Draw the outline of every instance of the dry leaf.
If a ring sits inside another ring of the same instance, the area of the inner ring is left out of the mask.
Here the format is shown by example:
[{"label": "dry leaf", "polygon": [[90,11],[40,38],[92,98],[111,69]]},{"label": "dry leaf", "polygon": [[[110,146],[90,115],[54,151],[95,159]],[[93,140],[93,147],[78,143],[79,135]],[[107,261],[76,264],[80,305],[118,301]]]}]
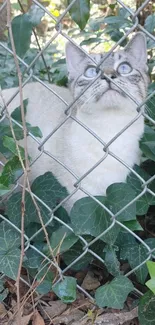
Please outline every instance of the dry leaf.
[{"label": "dry leaf", "polygon": [[45,311],[46,317],[45,315],[46,319],[48,314],[51,319],[62,314],[67,308],[67,305],[62,302],[61,300],[56,300],[58,301],[53,301],[49,302],[50,306],[45,306],[43,307],[43,311]]},{"label": "dry leaf", "polygon": [[[32,319],[33,313],[30,314],[25,316],[22,316],[21,321],[21,325],[28,325],[31,319]],[[11,313],[9,321],[8,320],[7,325],[17,325],[18,323],[18,319],[17,317],[19,316],[17,316],[13,318],[13,316]]]},{"label": "dry leaf", "polygon": [[0,305],[0,318],[3,317],[4,317],[4,316],[7,312],[6,308],[5,307],[1,302]]},{"label": "dry leaf", "polygon": [[58,325],[63,323],[64,325],[68,325],[73,324],[76,320],[76,322],[80,320],[81,320],[84,315],[84,313],[83,312],[79,310],[74,310],[74,309],[72,310],[67,310],[67,312],[66,312],[60,316],[55,318],[56,319],[52,320],[53,325]]},{"label": "dry leaf", "polygon": [[42,317],[36,309],[35,311],[32,318],[32,325],[45,325],[45,323]]},{"label": "dry leaf", "polygon": [[90,271],[88,271],[88,272],[84,279],[82,284],[82,288],[86,289],[84,290],[89,290],[89,291],[97,289],[100,285],[100,283],[97,278],[94,277],[94,273]]}]

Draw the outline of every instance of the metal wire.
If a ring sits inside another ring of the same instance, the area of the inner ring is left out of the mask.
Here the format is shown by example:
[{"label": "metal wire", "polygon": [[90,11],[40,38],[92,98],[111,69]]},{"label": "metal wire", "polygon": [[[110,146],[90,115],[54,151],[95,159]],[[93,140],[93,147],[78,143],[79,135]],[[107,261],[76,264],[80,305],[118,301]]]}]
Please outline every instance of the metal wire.
[{"label": "metal wire", "polygon": [[[51,38],[35,57],[29,65],[24,60],[18,57],[19,61],[25,68],[27,78],[23,83],[23,88],[32,79],[43,85],[48,91],[53,93],[66,107],[66,116],[42,141],[37,138],[29,131],[29,135],[36,143],[38,150],[38,156],[32,161],[31,165],[34,165],[37,160],[39,160],[42,155],[47,155],[59,164],[70,174],[75,178],[74,186],[74,190],[53,209],[47,205],[44,201],[32,193],[33,196],[37,202],[47,209],[49,216],[49,220],[44,224],[46,229],[54,220],[74,233],[73,228],[56,216],[56,211],[72,196],[79,190],[86,194],[108,214],[110,223],[107,229],[106,229],[95,238],[89,242],[82,236],[78,236],[79,240],[82,244],[83,250],[75,260],[74,260],[62,270],[58,264],[57,264],[44,254],[33,242],[38,235],[42,230],[41,226],[31,237],[24,235],[25,243],[25,252],[30,248],[42,257],[47,264],[51,264],[57,269],[59,276],[58,283],[63,278],[63,274],[89,253],[92,257],[97,259],[103,264],[106,262],[97,253],[93,251],[93,244],[103,236],[109,232],[113,227],[117,225],[132,235],[146,250],[148,254],[140,264],[126,274],[128,276],[141,268],[147,261],[153,257],[154,250],[153,250],[140,238],[131,230],[118,220],[118,216],[146,193],[150,193],[154,197],[155,193],[147,186],[155,179],[155,175],[148,179],[147,181],[134,170],[112,152],[109,147],[112,143],[138,120],[142,115],[147,118],[153,125],[155,122],[152,118],[147,115],[143,108],[148,99],[152,98],[155,93],[155,91],[150,95],[141,103],[140,103],[123,89],[116,84],[137,106],[137,115],[132,121],[121,130],[107,143],[106,143],[91,129],[76,118],[72,113],[76,102],[82,95],[98,78],[94,79],[72,103],[68,105],[68,103],[47,84],[38,77],[35,74],[33,70],[35,64],[40,57],[59,35],[72,43],[89,57],[93,61],[92,57],[83,49],[70,37],[63,31],[63,19],[77,0],[71,1],[69,5],[57,19],[47,8],[46,8],[36,0],[31,0],[39,7],[51,18],[55,25],[54,26],[55,30]],[[85,179],[87,175],[91,174],[93,170],[107,158],[107,156],[111,156],[121,164],[125,166],[141,183],[141,192],[133,199],[116,213],[115,214],[82,186],[81,182]],[[70,168],[58,159],[50,152],[46,151],[44,148],[45,143],[70,119],[71,119],[78,124],[103,146],[103,156],[92,168],[88,170],[80,177],[73,172]],[[139,24],[138,15],[148,4],[149,0],[143,2],[143,4],[134,12],[125,5],[123,1],[117,0],[118,5],[127,10],[130,15],[132,25],[123,36],[111,49],[104,58],[102,62],[134,31],[138,29],[144,32],[147,37],[154,41],[155,41],[155,37]],[[6,106],[10,104],[19,92],[18,88],[8,100],[6,104],[2,106],[0,124],[6,116]],[[20,233],[21,232],[20,228],[13,224],[12,221],[1,215],[0,218],[6,222]],[[6,50],[7,53],[13,55],[13,51],[2,42],[0,42],[0,47]],[[83,292],[87,297],[93,300],[93,298],[88,292],[78,285],[77,288]],[[12,190],[11,194],[15,191],[17,187],[23,188],[18,179],[17,183]],[[0,8],[0,13],[6,5],[6,0]],[[12,122],[22,128],[22,126],[12,118]],[[6,196],[2,200],[2,202],[6,200]],[[48,124],[48,115],[47,117],[47,126]],[[110,80],[115,84],[114,80]],[[2,161],[0,163],[3,167]]]}]

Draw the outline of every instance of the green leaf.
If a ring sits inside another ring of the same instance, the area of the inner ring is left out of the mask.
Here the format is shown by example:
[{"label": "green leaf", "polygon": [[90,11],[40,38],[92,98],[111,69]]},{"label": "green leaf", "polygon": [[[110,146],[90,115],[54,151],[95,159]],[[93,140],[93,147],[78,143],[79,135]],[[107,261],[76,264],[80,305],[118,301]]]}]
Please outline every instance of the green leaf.
[{"label": "green leaf", "polygon": [[53,233],[50,239],[50,244],[54,254],[55,255],[59,254],[57,253],[62,253],[68,250],[77,242],[79,238],[70,230],[65,226],[63,226],[54,232]]},{"label": "green leaf", "polygon": [[[30,48],[31,38],[33,27],[37,26],[40,23],[41,19],[45,14],[44,10],[43,10],[36,5],[33,5],[27,13],[17,16],[12,20],[12,29],[15,46],[17,55],[18,55],[22,58],[28,50]],[[11,47],[11,43],[9,38],[9,47]]]},{"label": "green leaf", "polygon": [[68,195],[67,192],[66,188],[61,185],[53,175],[51,172],[46,172],[46,173],[36,178],[32,185],[32,192],[34,193],[47,204],[50,208],[53,208],[60,202]]},{"label": "green leaf", "polygon": [[149,261],[146,262],[150,276],[152,279],[154,277],[155,279],[155,262]]},{"label": "green leaf", "polygon": [[[32,22],[31,22],[28,14],[24,14],[22,15],[16,16],[12,21],[12,29],[14,41],[15,46],[17,55],[21,57],[22,58],[30,47],[32,31],[33,26]],[[11,44],[9,39],[9,47],[11,47]]]},{"label": "green leaf", "polygon": [[[4,136],[3,139],[3,145],[8,149],[16,156],[18,156],[18,153],[16,148],[16,144],[13,138],[6,136]],[[20,146],[19,145],[19,149],[21,156],[21,157],[24,161],[25,157],[25,154],[24,149]]]},{"label": "green leaf", "polygon": [[[70,264],[74,261],[81,255],[83,254],[83,246],[80,240],[72,246],[69,250],[63,253],[63,260],[67,266],[68,265]],[[87,253],[76,262],[71,268],[72,269],[78,271],[78,270],[85,269],[88,265],[94,258],[91,254]]]},{"label": "green leaf", "polygon": [[133,246],[136,245],[136,241],[133,235],[132,235],[126,230],[122,229],[120,232],[119,236],[116,241],[116,245],[119,247],[120,253],[120,259],[125,260],[127,260],[130,254],[130,252]]},{"label": "green leaf", "polygon": [[[19,227],[20,226],[21,218],[21,204],[22,196],[21,192],[17,192],[19,193],[14,193],[8,200],[6,204],[6,213],[8,217],[13,223],[15,225]],[[36,209],[29,193],[27,192],[26,191],[25,198],[25,212],[24,219],[25,227],[27,227],[28,226],[30,222],[36,222],[40,223],[39,217]],[[41,203],[37,201],[38,206],[40,209],[41,215],[44,223],[48,221],[49,219],[49,212]]]},{"label": "green leaf", "polygon": [[[147,259],[148,255],[148,251],[144,245],[142,244],[138,244],[133,236],[126,231],[124,229],[122,232],[121,230],[119,237],[116,242],[116,245],[119,247],[120,251],[120,258],[123,260],[128,260],[129,263],[131,268],[132,269],[138,266]],[[138,268],[135,272],[137,279],[140,283],[144,284],[147,276],[148,275],[148,271],[146,265],[147,264],[144,264]],[[150,246],[149,244],[150,242],[145,241],[148,246]],[[153,241],[152,244],[154,244]]]},{"label": "green leaf", "polygon": [[139,231],[143,230],[143,229],[140,224],[137,220],[130,220],[132,221],[127,221],[122,223],[128,228],[133,231]]},{"label": "green leaf", "polygon": [[58,297],[65,303],[71,303],[76,300],[76,279],[72,277],[66,276],[65,276],[63,280],[55,285],[53,286],[53,290]]},{"label": "green leaf", "polygon": [[[154,94],[151,98],[146,101],[145,109],[148,116],[149,116],[153,119],[155,119],[155,96]],[[150,95],[155,89],[155,82],[154,82],[150,84],[148,88],[148,94]],[[154,63],[155,63],[153,60],[152,69],[154,68]]]},{"label": "green leaf", "polygon": [[[77,0],[72,6],[69,11],[70,14],[72,18],[81,29],[83,30],[85,27],[90,15],[90,0]],[[69,5],[72,1],[73,0],[67,0],[68,4]]]},{"label": "green leaf", "polygon": [[21,164],[18,157],[16,156],[15,156],[7,162],[4,167],[2,173],[0,177],[0,183],[6,186],[9,186],[10,184],[14,184],[17,178],[22,175],[23,170],[21,166]]},{"label": "green leaf", "polygon": [[[32,133],[34,136],[42,138],[41,137],[43,136],[41,130],[36,126],[31,126],[31,124],[27,123],[26,122],[27,131]],[[21,106],[19,106],[12,112],[11,116],[12,118],[22,125],[21,108]],[[14,123],[13,124],[13,129],[14,127],[15,134],[18,139],[18,140],[23,138],[23,130],[18,126]],[[24,99],[26,100],[23,100],[24,110],[24,114],[28,113],[27,112],[28,99]],[[5,134],[6,136],[6,133]]]},{"label": "green leaf", "polygon": [[3,280],[0,279],[0,302],[2,302],[7,296],[9,292],[9,290],[4,287],[4,283]]},{"label": "green leaf", "polygon": [[2,221],[0,225],[1,225],[0,230],[0,272],[4,273],[7,276],[15,280],[18,272],[19,263],[20,259],[20,251],[18,248],[20,244],[20,234],[4,221]]},{"label": "green leaf", "polygon": [[41,267],[39,266],[44,266],[42,265],[43,261],[43,258],[37,251],[32,248],[31,248],[27,250],[25,254],[26,258],[26,260],[24,262],[24,266],[28,269],[35,269]]},{"label": "green leaf", "polygon": [[96,302],[99,307],[106,307],[118,309],[123,309],[124,303],[125,302],[128,295],[134,288],[134,287],[131,281],[126,277],[122,275],[119,275],[119,276],[115,278],[109,283],[102,286],[96,290],[95,296]]},{"label": "green leaf", "polygon": [[155,27],[155,14],[151,14],[153,15],[149,15],[146,19],[144,24],[144,28],[149,32],[153,34]]},{"label": "green leaf", "polygon": [[49,265],[48,265],[43,268],[42,264],[40,267],[42,270],[40,271],[38,270],[37,282],[40,282],[42,279],[42,282],[37,286],[36,291],[40,294],[45,294],[49,293],[52,289],[52,284],[55,277],[54,273],[53,273],[50,268],[49,270]]},{"label": "green leaf", "polygon": [[120,27],[124,24],[125,24],[129,25],[130,21],[127,19],[125,19],[121,16],[108,16],[104,18],[104,23],[109,24],[114,24],[118,26],[116,27]]},{"label": "green leaf", "polygon": [[145,283],[148,288],[155,294],[155,277],[153,278],[152,278]]},{"label": "green leaf", "polygon": [[147,125],[145,125],[145,131],[143,136],[140,142],[140,148],[147,158],[151,159],[151,160],[155,161],[155,132],[152,128]]},{"label": "green leaf", "polygon": [[[106,192],[107,196],[107,200],[109,209],[115,214],[118,212],[134,199],[136,196],[136,194],[132,187],[125,183],[116,183],[109,186]],[[118,215],[117,219],[120,221],[124,221],[135,220],[136,218],[136,202],[135,202],[132,204],[127,208],[120,214]]]},{"label": "green leaf", "polygon": [[[4,136],[7,136],[12,137],[12,134],[10,126],[8,119],[4,119],[1,123],[0,128],[0,136],[2,140]],[[13,129],[17,140],[19,140],[23,138],[23,132],[22,128],[21,128],[17,125],[14,123],[13,124]],[[1,150],[0,152],[2,152]]]},{"label": "green leaf", "polygon": [[[99,204],[89,197],[88,197],[80,199],[76,202],[75,203],[71,211],[70,215],[72,226],[74,230],[75,234],[80,235],[88,234],[93,236],[95,237],[99,235],[104,231],[110,226],[112,222],[110,217],[109,215]],[[102,240],[107,243],[112,244],[114,243],[116,239],[120,229],[117,225],[114,225],[107,233],[100,238]],[[103,197],[97,197],[97,198],[101,203],[105,203],[107,198]]]},{"label": "green leaf", "polygon": [[147,291],[140,299],[140,301],[138,311],[138,315],[139,321],[141,325],[154,325],[155,323],[155,296],[151,291]]},{"label": "green leaf", "polygon": [[[22,123],[21,110],[21,106],[19,106],[11,113],[11,117],[15,120]],[[26,100],[23,100],[24,112],[25,115],[27,112],[28,99],[24,99]]]},{"label": "green leaf", "polygon": [[0,184],[0,196],[2,196],[6,194],[10,191],[10,188],[7,187],[2,184]]},{"label": "green leaf", "polygon": [[149,261],[146,262],[148,269],[151,279],[149,280],[145,283],[150,290],[155,294],[155,262]]},{"label": "green leaf", "polygon": [[[142,244],[135,243],[133,246],[131,245],[128,251],[128,261],[132,269],[138,266],[139,265],[146,260],[148,256],[148,252],[144,245]],[[147,264],[144,264],[138,268],[135,272],[137,279],[141,284],[144,284],[147,276],[148,275],[148,271],[146,265]]]},{"label": "green leaf", "polygon": [[107,246],[104,248],[105,254],[105,265],[107,268],[108,272],[114,276],[116,276],[120,274],[120,264],[117,258],[117,256],[114,248],[109,246]]},{"label": "green leaf", "polygon": [[34,27],[36,27],[39,23],[40,25],[41,20],[45,14],[45,11],[38,6],[39,5],[34,4],[32,5],[31,6],[28,12],[27,13],[29,21],[31,22]]},{"label": "green leaf", "polygon": [[31,133],[36,137],[42,138],[43,136],[41,131],[39,127],[37,126],[31,126],[31,124],[27,123],[26,122],[27,131]]},{"label": "green leaf", "polygon": [[[147,192],[136,201],[136,214],[139,215],[144,215],[147,213],[149,206],[149,205],[153,204],[154,200],[153,196],[149,193]],[[143,191],[142,183],[138,177],[134,174],[132,173],[131,172],[127,178],[127,182],[135,191],[137,196],[138,195]],[[146,171],[139,167],[140,166],[135,165],[134,168],[135,171],[146,181],[151,177]],[[149,185],[148,187],[150,187]]]}]

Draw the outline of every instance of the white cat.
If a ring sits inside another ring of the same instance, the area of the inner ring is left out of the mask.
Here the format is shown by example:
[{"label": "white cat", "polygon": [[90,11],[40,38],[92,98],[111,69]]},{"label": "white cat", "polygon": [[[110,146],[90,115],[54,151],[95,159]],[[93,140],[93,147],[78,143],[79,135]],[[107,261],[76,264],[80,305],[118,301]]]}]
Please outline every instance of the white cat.
[{"label": "white cat", "polygon": [[[69,210],[75,201],[89,193],[93,195],[104,195],[108,186],[113,183],[118,182],[124,182],[130,170],[121,162],[123,162],[132,168],[134,164],[139,164],[140,160],[139,140],[142,136],[144,129],[144,120],[142,115],[114,141],[110,144],[105,153],[103,143],[107,143],[114,137],[137,116],[137,105],[132,98],[140,104],[145,98],[148,84],[146,40],[142,33],[137,33],[124,49],[113,53],[101,63],[100,68],[96,67],[104,57],[105,54],[91,54],[93,61],[80,50],[70,43],[66,46],[66,58],[69,75],[69,83],[70,91],[65,88],[47,84],[47,87],[51,88],[69,104],[86,88],[88,88],[76,102],[70,111],[68,117],[65,113],[66,105],[51,92],[39,83],[29,83],[23,88],[24,97],[29,99],[27,114],[27,121],[34,125],[38,125],[43,133],[43,140],[62,121],[67,120],[45,143],[41,149],[44,151],[41,156],[34,164],[31,169],[30,175],[30,179],[33,179],[47,171],[51,171],[56,177],[62,185],[66,187],[70,194],[77,188],[74,185],[78,179],[87,173],[86,177],[78,184],[79,188],[75,194],[71,197],[68,203]],[[33,159],[40,154],[37,143],[29,137],[28,140],[29,154]],[[19,105],[19,97],[17,96],[9,106],[10,112]],[[4,96],[7,101],[15,91],[15,89],[4,90]],[[62,165],[52,158],[54,157],[63,164]],[[111,78],[110,82],[104,74],[104,73]],[[124,92],[125,91],[130,94],[131,98]]]}]

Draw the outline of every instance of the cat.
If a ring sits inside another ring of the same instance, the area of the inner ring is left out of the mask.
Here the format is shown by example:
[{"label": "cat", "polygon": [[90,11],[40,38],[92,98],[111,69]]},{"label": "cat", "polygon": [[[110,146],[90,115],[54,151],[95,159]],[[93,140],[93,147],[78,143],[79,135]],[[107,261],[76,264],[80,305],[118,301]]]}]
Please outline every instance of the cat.
[{"label": "cat", "polygon": [[[51,136],[41,149],[47,152],[47,155],[43,152],[39,159],[31,166],[30,181],[47,171],[51,171],[62,185],[65,186],[70,194],[77,188],[76,192],[67,202],[66,208],[70,210],[75,201],[87,195],[105,195],[107,187],[113,183],[124,182],[130,171],[126,166],[132,167],[136,164],[140,164],[140,154],[139,143],[144,131],[144,118],[141,116],[110,144],[104,152],[104,146],[137,116],[137,103],[141,103],[145,99],[149,82],[147,60],[146,40],[144,34],[140,32],[133,36],[124,49],[113,52],[103,60],[107,53],[101,54],[90,54],[90,58],[77,47],[71,43],[67,43],[66,48],[66,60],[68,72],[69,89],[49,84],[45,87],[38,82],[26,84],[23,89],[24,97],[29,99],[26,120],[33,125],[38,125],[43,133],[43,140],[58,124],[62,123],[61,127]],[[38,150],[38,144],[32,138],[28,137],[28,149],[30,156],[34,159],[41,153]],[[8,107],[10,112],[19,105],[19,98],[17,95]],[[7,102],[16,89],[3,90],[3,96]],[[71,104],[82,92],[81,96],[68,111],[68,115],[64,113],[67,107],[66,103]],[[63,102],[47,88],[50,88],[61,97],[63,98]],[[80,182],[74,185],[82,175],[86,175]],[[126,91],[130,97],[125,93]]]}]

